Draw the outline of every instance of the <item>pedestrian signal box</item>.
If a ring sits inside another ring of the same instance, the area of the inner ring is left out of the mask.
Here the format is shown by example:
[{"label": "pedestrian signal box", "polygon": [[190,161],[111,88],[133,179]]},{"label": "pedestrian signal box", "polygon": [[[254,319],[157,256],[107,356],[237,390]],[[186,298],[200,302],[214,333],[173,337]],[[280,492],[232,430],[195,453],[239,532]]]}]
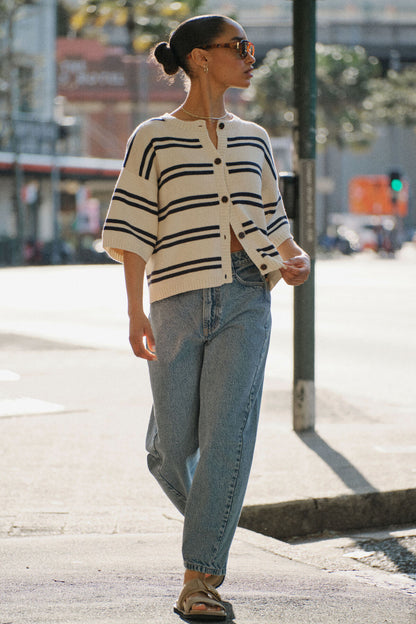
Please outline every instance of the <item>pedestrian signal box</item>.
[{"label": "pedestrian signal box", "polygon": [[387,215],[405,217],[408,213],[408,197],[409,193],[408,182],[400,176],[396,177],[389,175],[370,175],[366,176],[356,176],[351,179],[349,185],[349,211],[356,214],[377,215]]},{"label": "pedestrian signal box", "polygon": [[402,191],[403,187],[403,183],[400,172],[395,171],[391,171],[393,172],[390,172],[390,186],[392,191],[396,193]]}]

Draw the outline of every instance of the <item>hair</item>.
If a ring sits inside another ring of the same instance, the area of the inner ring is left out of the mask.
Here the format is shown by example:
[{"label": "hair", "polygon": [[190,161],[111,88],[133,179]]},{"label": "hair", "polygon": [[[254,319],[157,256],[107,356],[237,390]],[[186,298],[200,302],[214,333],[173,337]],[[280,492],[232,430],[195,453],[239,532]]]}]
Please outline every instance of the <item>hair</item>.
[{"label": "hair", "polygon": [[194,48],[203,47],[213,42],[213,40],[221,34],[228,22],[233,21],[222,15],[204,15],[191,18],[180,24],[170,35],[169,42],[160,42],[153,50],[153,55],[157,62],[161,64],[165,73],[170,76],[176,74],[180,68],[189,76],[190,72],[187,60],[187,56]]}]

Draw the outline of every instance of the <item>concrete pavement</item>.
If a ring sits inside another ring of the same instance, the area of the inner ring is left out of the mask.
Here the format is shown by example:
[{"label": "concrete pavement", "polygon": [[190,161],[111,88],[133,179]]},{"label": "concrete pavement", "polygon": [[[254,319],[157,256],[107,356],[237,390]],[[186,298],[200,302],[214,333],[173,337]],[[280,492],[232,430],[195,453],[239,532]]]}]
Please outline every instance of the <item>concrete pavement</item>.
[{"label": "concrete pavement", "polygon": [[[68,298],[55,302],[55,323],[48,329],[42,304],[21,297],[21,303],[0,303],[5,314],[0,321],[0,436],[1,444],[0,571],[1,579],[0,624],[12,623],[170,623],[179,619],[170,611],[181,583],[180,533],[181,519],[146,472],[143,442],[151,400],[145,364],[134,359],[125,348],[120,349],[96,339],[94,346],[84,340]],[[342,537],[341,519],[359,518],[359,527],[385,525],[388,510],[388,525],[399,521],[411,525],[404,534],[415,540],[416,438],[415,414],[405,397],[392,405],[323,387],[317,389],[317,432],[297,435],[291,430],[290,387],[285,378],[275,376],[276,354],[271,352],[271,372],[266,379],[261,424],[243,520],[245,524],[280,538],[276,539],[239,528],[232,551],[228,576],[221,593],[228,603],[229,622],[248,623],[407,623],[416,623],[416,578],[407,566],[395,574],[370,567],[357,544],[371,537],[361,532]],[[90,326],[92,335],[101,325],[108,333],[119,321],[112,299],[108,306],[83,315],[82,327]],[[290,543],[280,540],[316,531],[326,529],[325,538]],[[11,282],[12,270],[0,272],[0,286]],[[59,274],[63,293],[71,288],[64,271]],[[37,270],[25,274],[33,290]],[[398,543],[403,533],[386,533]],[[27,318],[30,331],[18,331]],[[64,321],[67,331],[57,340]]]}]

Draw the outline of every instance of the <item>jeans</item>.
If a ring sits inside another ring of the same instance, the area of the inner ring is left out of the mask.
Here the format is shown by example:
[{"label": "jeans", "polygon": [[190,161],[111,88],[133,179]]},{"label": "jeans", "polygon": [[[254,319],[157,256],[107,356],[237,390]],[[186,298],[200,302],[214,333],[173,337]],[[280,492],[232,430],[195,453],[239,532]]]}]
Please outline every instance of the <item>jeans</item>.
[{"label": "jeans", "polygon": [[156,343],[157,361],[148,362],[153,398],[153,405],[146,442],[149,469],[178,510],[184,515],[183,554],[185,568],[209,574],[225,574],[229,550],[239,519],[251,467],[257,429],[265,366],[271,329],[270,294],[266,281],[243,250],[232,254],[233,282],[218,287],[189,291],[151,304],[150,317]]}]

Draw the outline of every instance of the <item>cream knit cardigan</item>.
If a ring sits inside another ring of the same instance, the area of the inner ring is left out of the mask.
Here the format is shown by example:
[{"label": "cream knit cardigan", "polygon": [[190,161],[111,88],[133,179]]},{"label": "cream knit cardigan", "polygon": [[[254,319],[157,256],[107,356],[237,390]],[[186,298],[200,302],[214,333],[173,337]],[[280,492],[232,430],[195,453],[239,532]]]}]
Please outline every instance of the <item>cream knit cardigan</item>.
[{"label": "cream knit cardigan", "polygon": [[114,192],[103,229],[103,246],[111,257],[122,263],[124,250],[136,253],[145,260],[151,302],[191,290],[219,286],[232,281],[230,242],[230,225],[250,258],[266,278],[271,289],[280,278],[281,258],[276,248],[292,235],[279,190],[269,137],[262,127],[234,116],[217,124],[218,146],[212,144],[204,121],[181,121],[166,113],[160,118],[151,119],[138,126],[128,142],[125,159]]}]

